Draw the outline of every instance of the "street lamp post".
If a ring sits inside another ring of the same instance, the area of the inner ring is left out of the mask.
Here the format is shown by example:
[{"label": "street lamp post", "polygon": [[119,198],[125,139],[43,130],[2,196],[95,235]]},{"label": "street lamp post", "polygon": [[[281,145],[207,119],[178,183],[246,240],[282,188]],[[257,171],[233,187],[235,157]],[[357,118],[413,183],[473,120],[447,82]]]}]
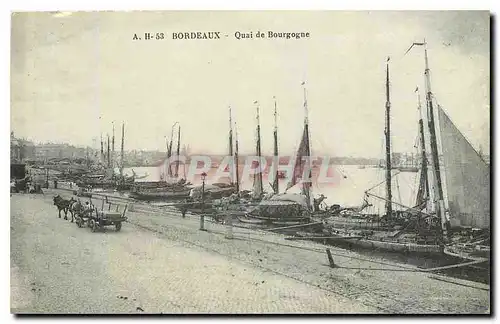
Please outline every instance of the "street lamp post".
[{"label": "street lamp post", "polygon": [[201,206],[200,225],[200,230],[204,231],[206,230],[204,227],[204,202],[205,180],[207,175],[204,171],[201,175],[202,184],[201,203],[202,204]]},{"label": "street lamp post", "polygon": [[45,185],[48,190],[49,187],[49,170],[50,169],[46,168],[46,181]]}]

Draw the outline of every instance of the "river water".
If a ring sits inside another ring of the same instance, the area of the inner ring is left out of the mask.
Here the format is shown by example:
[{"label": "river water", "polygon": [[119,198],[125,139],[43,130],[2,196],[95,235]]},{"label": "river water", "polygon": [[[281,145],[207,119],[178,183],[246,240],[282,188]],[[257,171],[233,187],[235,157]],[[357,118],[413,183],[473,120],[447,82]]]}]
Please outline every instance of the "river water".
[{"label": "river water", "polygon": [[[330,182],[318,181],[313,181],[313,187],[312,189],[314,197],[323,194],[328,198],[324,201],[329,205],[338,204],[342,206],[359,206],[363,201],[364,194],[366,190],[373,188],[370,192],[375,195],[385,198],[385,170],[383,169],[369,166],[363,167],[355,165],[340,165],[336,166],[330,166],[327,176],[331,177]],[[418,188],[418,172],[401,172],[397,170],[393,170],[392,184],[393,200],[406,206],[413,206],[416,196],[416,192]],[[155,181],[160,181],[163,170],[162,167],[135,167],[124,169],[124,174],[131,175],[135,172],[137,177],[143,177],[136,182]],[[253,186],[253,177],[250,175],[245,178],[243,168],[239,170],[240,178],[240,186],[242,190],[251,190]],[[216,182],[229,182],[229,178],[214,178],[218,168],[213,168],[208,172],[206,183],[208,184]],[[370,199],[369,201],[373,206],[371,212],[383,211],[384,200],[374,200]],[[267,178],[267,174],[265,171],[263,183],[264,191],[268,192],[272,191],[271,186]],[[195,185],[200,185],[202,182],[199,176],[188,178],[188,180]],[[279,184],[281,193],[286,189],[287,179],[280,179]],[[298,185],[289,189],[288,192],[293,193],[297,193],[301,191]],[[318,178],[319,169],[314,169],[312,179]],[[180,174],[183,174],[182,166],[180,172]]]}]

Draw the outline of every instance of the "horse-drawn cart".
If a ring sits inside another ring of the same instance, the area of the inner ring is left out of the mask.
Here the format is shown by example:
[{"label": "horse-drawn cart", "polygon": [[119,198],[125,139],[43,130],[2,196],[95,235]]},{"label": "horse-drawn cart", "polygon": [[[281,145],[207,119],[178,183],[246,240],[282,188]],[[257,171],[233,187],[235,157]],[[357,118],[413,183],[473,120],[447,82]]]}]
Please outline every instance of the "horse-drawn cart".
[{"label": "horse-drawn cart", "polygon": [[126,221],[125,213],[128,206],[125,206],[123,212],[118,212],[118,204],[116,210],[112,211],[110,207],[107,211],[102,208],[99,211],[94,205],[90,205],[90,208],[87,209],[83,208],[76,216],[76,223],[78,227],[82,227],[86,224],[90,228],[92,232],[103,230],[105,226],[115,226],[116,231],[120,231],[122,226],[122,222]]},{"label": "horse-drawn cart", "polygon": [[104,226],[109,226],[114,224],[116,231],[120,231],[122,226],[122,222],[126,221],[128,219],[122,213],[113,211],[96,211],[91,214],[88,224],[92,231],[93,232],[104,229]]}]

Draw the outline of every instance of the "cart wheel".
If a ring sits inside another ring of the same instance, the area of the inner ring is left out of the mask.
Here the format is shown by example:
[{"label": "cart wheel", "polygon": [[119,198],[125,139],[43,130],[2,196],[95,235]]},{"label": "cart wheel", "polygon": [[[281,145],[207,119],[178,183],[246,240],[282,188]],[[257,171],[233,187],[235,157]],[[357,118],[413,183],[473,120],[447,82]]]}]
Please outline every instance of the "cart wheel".
[{"label": "cart wheel", "polygon": [[90,227],[92,232],[96,232],[97,230],[97,224],[95,220],[93,219],[91,219],[89,223],[89,227]]},{"label": "cart wheel", "polygon": [[122,226],[121,222],[119,222],[115,224],[116,231],[120,231]]}]

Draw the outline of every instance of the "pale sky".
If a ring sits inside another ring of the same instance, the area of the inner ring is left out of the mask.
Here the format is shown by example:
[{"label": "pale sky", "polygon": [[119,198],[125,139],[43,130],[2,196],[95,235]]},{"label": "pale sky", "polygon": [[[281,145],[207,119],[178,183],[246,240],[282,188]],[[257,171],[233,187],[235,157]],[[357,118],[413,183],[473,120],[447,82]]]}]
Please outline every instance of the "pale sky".
[{"label": "pale sky", "polygon": [[[385,101],[385,60],[391,55],[391,87],[393,146],[394,151],[411,151],[417,135],[416,85],[423,89],[424,56],[422,48],[416,48],[404,57],[405,50],[415,41],[427,39],[433,91],[443,108],[476,149],[489,152],[490,114],[489,12],[340,12],[328,11],[280,12],[96,12],[67,14],[39,13],[17,13],[12,16],[11,109],[11,128],[17,136],[26,137],[37,142],[67,142],[77,145],[92,145],[92,139],[111,132],[111,122],[115,121],[118,136],[121,121],[126,123],[126,149],[165,150],[165,135],[170,136],[171,125],[177,121],[182,126],[182,141],[198,153],[227,153],[228,105],[232,105],[234,118],[238,124],[241,152],[254,153],[255,101],[260,103],[263,153],[272,153],[273,95],[277,97],[280,151],[288,155],[298,147],[304,119],[302,81],[306,81],[313,154],[347,156],[382,157]],[[219,31],[223,37],[219,40],[171,40],[172,32]],[[257,39],[255,32],[310,32],[310,39]],[[143,38],[145,32],[164,32],[166,40],[132,41],[135,32]],[[254,39],[236,40],[235,31],[254,33]]]}]

